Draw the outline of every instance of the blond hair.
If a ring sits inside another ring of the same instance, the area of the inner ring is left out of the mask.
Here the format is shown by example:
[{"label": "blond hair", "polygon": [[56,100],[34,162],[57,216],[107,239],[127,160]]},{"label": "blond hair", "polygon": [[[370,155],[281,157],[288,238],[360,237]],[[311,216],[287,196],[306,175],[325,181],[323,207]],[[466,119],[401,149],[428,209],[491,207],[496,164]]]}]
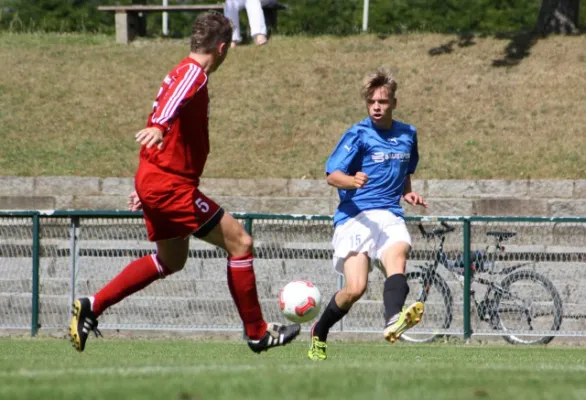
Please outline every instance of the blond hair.
[{"label": "blond hair", "polygon": [[386,88],[389,94],[389,98],[394,98],[398,86],[395,80],[393,75],[389,69],[385,68],[379,68],[374,72],[367,74],[364,79],[361,94],[364,99],[367,100],[372,96],[375,90],[379,88]]}]

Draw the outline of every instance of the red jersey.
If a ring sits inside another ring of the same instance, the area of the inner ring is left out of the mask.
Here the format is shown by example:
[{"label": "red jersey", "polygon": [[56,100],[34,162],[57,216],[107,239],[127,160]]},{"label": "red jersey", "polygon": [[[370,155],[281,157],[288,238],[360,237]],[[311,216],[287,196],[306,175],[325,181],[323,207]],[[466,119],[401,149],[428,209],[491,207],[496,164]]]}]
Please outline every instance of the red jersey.
[{"label": "red jersey", "polygon": [[140,162],[147,161],[168,172],[197,180],[202,174],[209,151],[209,136],[208,129],[209,99],[207,87],[207,75],[201,66],[194,60],[188,57],[180,62],[165,78],[163,82],[148,118],[147,127],[159,127],[163,132],[163,146],[160,150],[156,145],[148,149],[143,145],[140,152]]}]

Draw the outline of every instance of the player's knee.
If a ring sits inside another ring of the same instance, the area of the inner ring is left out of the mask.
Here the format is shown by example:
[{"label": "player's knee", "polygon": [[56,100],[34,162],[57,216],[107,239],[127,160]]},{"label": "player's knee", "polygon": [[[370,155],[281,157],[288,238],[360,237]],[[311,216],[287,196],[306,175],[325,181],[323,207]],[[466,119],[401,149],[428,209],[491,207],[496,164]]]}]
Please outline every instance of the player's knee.
[{"label": "player's knee", "polygon": [[245,233],[247,234],[242,235],[240,241],[241,246],[247,250],[248,251],[252,251],[253,247],[253,239],[250,234]]},{"label": "player's knee", "polygon": [[356,285],[350,285],[346,286],[345,291],[346,302],[353,304],[357,301],[362,297],[366,290],[366,285],[358,284],[354,284]]},{"label": "player's knee", "polygon": [[390,248],[386,250],[383,257],[388,258],[392,260],[406,260],[411,249],[411,247],[408,243],[404,242],[398,242],[393,244]]},{"label": "player's knee", "polygon": [[234,256],[240,256],[245,254],[252,253],[253,249],[253,240],[251,236],[244,231],[238,237],[231,249],[230,253]]}]

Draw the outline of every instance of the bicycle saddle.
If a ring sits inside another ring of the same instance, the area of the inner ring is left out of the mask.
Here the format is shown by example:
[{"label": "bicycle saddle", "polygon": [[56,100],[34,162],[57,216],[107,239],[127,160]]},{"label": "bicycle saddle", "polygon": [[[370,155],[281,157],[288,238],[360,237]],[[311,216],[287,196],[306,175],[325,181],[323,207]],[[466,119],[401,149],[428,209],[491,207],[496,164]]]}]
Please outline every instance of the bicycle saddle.
[{"label": "bicycle saddle", "polygon": [[515,236],[516,234],[516,232],[496,231],[490,231],[486,233],[488,237],[489,236],[494,236],[498,238],[500,240],[505,240]]}]

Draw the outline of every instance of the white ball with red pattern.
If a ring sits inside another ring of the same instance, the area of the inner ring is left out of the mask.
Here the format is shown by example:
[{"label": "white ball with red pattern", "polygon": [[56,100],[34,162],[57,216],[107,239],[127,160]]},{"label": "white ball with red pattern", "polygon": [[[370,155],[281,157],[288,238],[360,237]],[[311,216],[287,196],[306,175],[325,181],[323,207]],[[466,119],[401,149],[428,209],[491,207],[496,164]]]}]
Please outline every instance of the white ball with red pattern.
[{"label": "white ball with red pattern", "polygon": [[284,316],[289,320],[293,322],[300,323],[309,322],[318,316],[321,306],[321,295],[319,290],[312,282],[301,280],[297,280],[289,283],[281,290],[279,297],[279,302],[280,308]]}]

